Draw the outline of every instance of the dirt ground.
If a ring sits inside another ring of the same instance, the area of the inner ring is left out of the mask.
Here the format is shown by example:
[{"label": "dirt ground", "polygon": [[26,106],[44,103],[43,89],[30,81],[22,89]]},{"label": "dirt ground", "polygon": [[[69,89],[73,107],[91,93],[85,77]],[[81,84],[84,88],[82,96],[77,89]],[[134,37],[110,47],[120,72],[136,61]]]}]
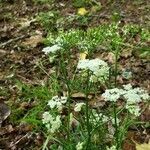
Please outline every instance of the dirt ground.
[{"label": "dirt ground", "polygon": [[[36,85],[41,83],[40,81],[44,79],[46,75],[40,72],[40,69],[36,65],[38,60],[45,57],[41,50],[44,46],[42,39],[47,36],[47,32],[38,21],[34,20],[39,12],[45,12],[53,9],[58,10],[63,17],[76,13],[77,9],[72,5],[72,1],[68,0],[56,0],[53,5],[45,4],[39,4],[29,0],[8,0],[6,1],[2,0],[0,3],[0,105],[14,103],[14,106],[17,98],[18,94],[17,90],[15,86],[16,80],[20,80],[24,83]],[[150,6],[148,0],[137,1],[133,1],[127,0],[122,2],[118,1],[111,2],[108,0],[100,0],[102,8],[97,12],[93,16],[88,24],[82,26],[75,22],[70,23],[70,25],[64,24],[64,30],[72,27],[76,28],[78,27],[85,30],[90,27],[97,26],[104,23],[108,23],[112,21],[111,17],[115,10],[121,14],[121,20],[124,24],[131,23],[138,24],[144,27],[148,27],[150,24]],[[22,150],[37,149],[42,146],[43,140],[43,136],[40,132],[34,133],[32,132],[32,128],[30,125],[22,124],[14,124],[10,121],[9,117],[1,124],[0,133],[0,149]],[[150,63],[148,59],[142,59],[135,55],[136,56],[129,56],[121,58],[120,63],[128,69],[132,70],[133,74],[133,78],[131,82],[138,86],[144,87],[148,92],[150,89]],[[132,138],[140,143],[147,142],[150,135],[150,130],[148,129],[145,130],[141,128],[138,133],[134,128],[128,133],[128,137]],[[123,150],[134,150],[135,146],[132,142],[130,145],[127,139]],[[150,120],[150,111],[146,111],[141,117],[142,120]],[[133,42],[137,42],[139,40],[137,35],[133,41]],[[145,44],[149,45],[150,41]],[[0,114],[1,116],[1,109]]]}]

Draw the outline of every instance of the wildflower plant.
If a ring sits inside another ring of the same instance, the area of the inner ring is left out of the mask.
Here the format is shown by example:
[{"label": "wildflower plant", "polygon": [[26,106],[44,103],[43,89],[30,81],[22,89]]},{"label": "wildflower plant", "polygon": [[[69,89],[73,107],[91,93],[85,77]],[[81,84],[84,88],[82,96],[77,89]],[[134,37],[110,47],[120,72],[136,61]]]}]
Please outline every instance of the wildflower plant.
[{"label": "wildflower plant", "polygon": [[[141,101],[142,102],[147,102],[145,101],[149,100],[149,96],[147,92],[147,91],[144,90],[138,87],[139,88],[133,88],[131,84],[126,84],[128,85],[123,85],[123,87],[122,89],[116,88],[110,89],[106,89],[106,91],[101,95],[103,96],[105,101],[108,101],[114,105],[115,108],[116,106],[116,105],[119,100],[123,100],[125,102],[123,103],[122,104],[120,110],[116,110],[116,109],[113,110],[115,114],[114,115],[116,127],[114,128],[117,128],[116,132],[118,132],[115,134],[118,134],[118,140],[119,145],[117,145],[118,149],[122,148],[121,147],[120,143],[121,144],[124,138],[126,132],[128,128],[130,125],[135,123],[137,119],[138,116],[140,116],[142,111],[139,105]],[[119,125],[120,127],[118,128],[117,122],[117,116],[119,116],[123,123]],[[121,117],[121,112],[126,109],[127,113],[125,117],[126,118]],[[121,131],[124,127],[124,133],[121,132]],[[124,135],[122,135],[123,133]]]},{"label": "wildflower plant", "polygon": [[[85,32],[81,30],[75,29],[65,32],[60,30],[57,36],[48,35],[46,42],[49,46],[43,49],[43,52],[50,57],[56,56],[55,64],[55,74],[57,82],[65,91],[66,95],[64,96],[53,96],[48,102],[46,112],[43,112],[42,121],[46,128],[49,136],[47,141],[52,141],[56,148],[61,147],[64,149],[75,149],[80,150],[89,149],[93,149],[97,150],[102,149],[111,149],[120,150],[127,131],[129,126],[136,122],[142,111],[139,105],[140,102],[145,102],[150,98],[147,92],[141,88],[133,88],[131,84],[123,85],[122,88],[118,88],[117,82],[118,68],[118,59],[121,52],[122,44],[126,38],[127,33],[128,34],[129,30],[124,31],[123,36],[119,33],[119,23],[110,25],[106,25],[90,29]],[[101,94],[98,95],[103,98],[106,104],[109,103],[108,107],[106,107],[106,110],[102,110],[97,107],[95,109],[90,104],[89,96],[94,90],[94,93],[99,92],[97,86],[104,85],[105,91]],[[115,55],[115,62],[114,66],[98,58],[93,58],[93,54],[97,51],[99,45],[105,45],[106,49],[112,51]],[[79,53],[84,51],[88,51],[88,59],[76,59],[73,64],[72,55],[74,49]],[[72,98],[72,94],[74,91],[81,92],[85,95],[84,100],[77,102]],[[44,148],[46,148],[48,144],[46,141]],[[121,103],[120,107],[117,105]],[[126,115],[122,115],[123,112]],[[113,145],[108,147],[112,143]]]}]

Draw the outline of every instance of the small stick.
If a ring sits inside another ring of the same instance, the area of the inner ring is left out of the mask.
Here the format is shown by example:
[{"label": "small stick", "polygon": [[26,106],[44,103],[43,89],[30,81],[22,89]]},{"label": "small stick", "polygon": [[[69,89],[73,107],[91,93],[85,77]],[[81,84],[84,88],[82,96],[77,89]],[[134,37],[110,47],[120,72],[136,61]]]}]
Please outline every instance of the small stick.
[{"label": "small stick", "polygon": [[29,35],[22,35],[22,36],[14,38],[15,39],[11,39],[1,44],[0,43],[0,47],[3,47],[13,42],[15,42],[28,36]]}]

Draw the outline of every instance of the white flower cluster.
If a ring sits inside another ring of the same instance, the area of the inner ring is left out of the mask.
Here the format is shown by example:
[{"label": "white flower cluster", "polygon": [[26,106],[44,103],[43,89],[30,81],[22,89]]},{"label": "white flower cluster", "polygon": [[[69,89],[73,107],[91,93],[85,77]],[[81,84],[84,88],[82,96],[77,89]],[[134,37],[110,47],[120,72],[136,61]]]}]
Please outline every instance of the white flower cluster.
[{"label": "white flower cluster", "polygon": [[67,97],[62,96],[60,97],[56,95],[57,96],[52,97],[52,99],[48,102],[47,106],[48,104],[51,109],[56,108],[60,111],[62,110],[63,104],[65,104],[67,101]]},{"label": "white flower cluster", "polygon": [[42,51],[46,54],[52,53],[56,53],[57,51],[61,49],[61,47],[57,45],[52,45],[54,46],[42,48],[44,49]]},{"label": "white flower cluster", "polygon": [[137,105],[132,105],[126,104],[126,107],[125,107],[130,113],[135,115],[136,116],[140,116],[141,113],[140,112],[141,110],[139,106]]},{"label": "white flower cluster", "polygon": [[[62,124],[61,121],[61,117],[62,116],[58,115],[56,117],[48,112],[44,112],[43,115],[42,122],[44,123],[47,128],[49,132],[53,133],[60,128],[61,124]],[[63,103],[64,105],[67,101],[67,97],[63,97],[55,96],[48,102],[47,106],[48,104],[50,108],[53,109],[55,108],[59,110],[57,111],[61,111],[63,107]]]},{"label": "white flower cluster", "polygon": [[[106,123],[110,121],[113,123],[111,124],[115,124],[115,121],[113,117],[104,115],[102,113],[98,113],[94,110],[92,111],[93,113],[92,112],[93,116],[91,116],[90,121],[91,122],[95,125],[101,121],[102,123]],[[117,123],[118,125],[120,121],[117,117]]]},{"label": "white flower cluster", "polygon": [[83,148],[84,142],[79,142],[76,146],[76,150],[82,150]]},{"label": "white flower cluster", "polygon": [[92,112],[93,112],[90,118],[90,122],[95,125],[100,122],[102,121],[104,123],[108,122],[109,118],[109,117],[106,116],[101,113],[97,113],[97,112],[93,110]]},{"label": "white flower cluster", "polygon": [[90,59],[79,60],[77,67],[78,69],[89,70],[92,72],[92,75],[90,79],[91,82],[95,82],[99,81],[101,82],[107,79],[109,74],[109,68],[107,63],[102,60],[101,60],[97,58],[96,59],[88,60]]},{"label": "white flower cluster", "polygon": [[124,89],[120,89],[116,88],[112,89],[107,89],[102,95],[105,99],[106,101],[110,101],[115,102],[120,98],[124,99],[125,101],[126,99],[126,109],[128,109],[130,113],[134,114],[135,116],[139,116],[140,114],[140,110],[139,106],[137,106],[138,103],[146,100],[150,98],[149,97],[148,93],[144,90],[140,88],[132,88],[131,84],[126,84],[128,85],[123,85]]},{"label": "white flower cluster", "polygon": [[123,93],[124,95],[124,90],[116,88],[112,89],[108,89],[105,91],[106,92],[101,95],[105,98],[105,101],[110,101],[115,102],[120,98]]},{"label": "white flower cluster", "polygon": [[124,93],[124,95],[123,95],[126,100],[127,98],[127,103],[130,104],[134,104],[142,101],[143,99],[144,101],[149,99],[150,98],[148,93],[144,90],[138,87],[139,88],[132,88],[132,87],[129,83],[128,85],[124,85],[124,90],[125,88]]},{"label": "white flower cluster", "polygon": [[45,112],[44,111],[42,120],[43,124],[45,124],[49,132],[50,131],[52,133],[56,132],[60,127],[61,125],[61,117],[58,115],[56,118],[52,116],[49,112]]}]

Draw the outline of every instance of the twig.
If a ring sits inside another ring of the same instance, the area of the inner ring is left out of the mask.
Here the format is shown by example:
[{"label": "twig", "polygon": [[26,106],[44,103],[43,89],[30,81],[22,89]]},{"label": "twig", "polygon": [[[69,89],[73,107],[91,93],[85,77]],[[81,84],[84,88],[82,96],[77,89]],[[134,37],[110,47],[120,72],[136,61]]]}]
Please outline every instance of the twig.
[{"label": "twig", "polygon": [[22,36],[14,38],[15,39],[11,39],[1,44],[0,43],[0,47],[3,47],[13,42],[15,42],[28,36],[29,35],[22,35]]},{"label": "twig", "polygon": [[16,145],[22,140],[26,138],[29,138],[31,135],[31,133],[28,133],[26,134],[19,139],[14,143],[13,143],[8,147],[11,148],[15,145]]}]

